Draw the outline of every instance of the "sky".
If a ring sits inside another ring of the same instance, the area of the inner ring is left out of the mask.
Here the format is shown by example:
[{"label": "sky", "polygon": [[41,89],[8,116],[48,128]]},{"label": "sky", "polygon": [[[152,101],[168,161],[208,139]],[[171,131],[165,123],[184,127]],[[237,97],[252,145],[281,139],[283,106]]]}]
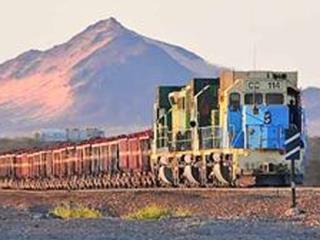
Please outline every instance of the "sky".
[{"label": "sky", "polygon": [[242,70],[260,69],[275,70],[298,70],[300,79],[300,87],[320,86],[320,68],[318,59],[320,55],[320,0],[209,0],[137,0],[133,1],[125,0],[1,0],[0,17],[1,40],[0,55],[0,63],[15,57],[25,51],[32,49],[44,50],[66,41],[89,25],[103,19],[114,17],[128,28],[147,36],[173,44],[181,46],[198,54],[211,63],[217,64]]}]

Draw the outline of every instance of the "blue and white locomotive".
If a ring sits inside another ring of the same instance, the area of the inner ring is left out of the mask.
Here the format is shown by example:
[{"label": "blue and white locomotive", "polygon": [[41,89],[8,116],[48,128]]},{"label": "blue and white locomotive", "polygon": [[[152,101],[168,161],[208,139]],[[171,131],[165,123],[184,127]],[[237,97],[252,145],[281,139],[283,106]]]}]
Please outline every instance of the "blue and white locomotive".
[{"label": "blue and white locomotive", "polygon": [[303,178],[302,162],[305,150],[303,115],[300,99],[300,91],[297,85],[297,72],[246,71],[223,71],[218,79],[193,79],[187,86],[165,86],[159,87],[154,116],[154,136],[152,152],[152,161],[159,178],[164,184],[179,185],[183,184],[190,185],[216,186],[225,185],[285,185],[289,184],[290,168],[290,163],[287,159],[296,159],[297,182],[301,183]]}]

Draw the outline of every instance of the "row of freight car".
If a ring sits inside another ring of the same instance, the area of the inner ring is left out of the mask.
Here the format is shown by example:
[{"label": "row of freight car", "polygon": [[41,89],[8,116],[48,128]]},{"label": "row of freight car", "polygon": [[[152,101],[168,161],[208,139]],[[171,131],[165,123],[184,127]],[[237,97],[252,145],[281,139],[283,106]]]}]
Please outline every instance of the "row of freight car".
[{"label": "row of freight car", "polygon": [[113,174],[121,172],[146,172],[150,171],[150,148],[151,130],[114,137],[93,139],[79,144],[69,143],[60,144],[47,149],[35,149],[27,151],[12,152],[0,155],[0,178],[22,179],[53,178],[64,178],[72,176],[97,176],[103,174]]},{"label": "row of freight car", "polygon": [[70,176],[62,178],[45,178],[43,179],[39,178],[35,179],[35,178],[18,179],[8,178],[0,179],[0,189],[7,189],[30,190],[70,190],[93,189],[123,188],[146,188],[159,186],[155,176],[152,172],[135,172],[125,173],[127,172],[119,173],[114,174],[104,173],[97,176],[90,175],[82,176]]}]

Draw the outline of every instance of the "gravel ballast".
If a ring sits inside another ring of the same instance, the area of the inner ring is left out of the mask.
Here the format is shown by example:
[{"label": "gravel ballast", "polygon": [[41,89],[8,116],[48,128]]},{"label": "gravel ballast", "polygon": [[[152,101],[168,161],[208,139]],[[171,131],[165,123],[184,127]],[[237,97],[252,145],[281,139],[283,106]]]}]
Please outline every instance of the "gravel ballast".
[{"label": "gravel ballast", "polygon": [[[290,216],[286,214],[290,206],[290,191],[286,189],[271,189],[209,190],[189,189],[185,190],[162,189],[154,191],[152,190],[110,191],[55,192],[30,192],[0,191],[0,239],[72,239],[157,239],[253,239],[320,239],[320,189],[298,189],[298,206],[304,212],[296,216]],[[190,210],[193,214],[191,218],[171,218],[158,221],[130,221],[120,218],[149,204],[155,204],[170,208],[182,208]],[[98,209],[103,213],[104,217],[100,219],[79,219],[63,220],[54,218],[48,215],[50,208],[62,202],[69,202],[82,204]]]}]

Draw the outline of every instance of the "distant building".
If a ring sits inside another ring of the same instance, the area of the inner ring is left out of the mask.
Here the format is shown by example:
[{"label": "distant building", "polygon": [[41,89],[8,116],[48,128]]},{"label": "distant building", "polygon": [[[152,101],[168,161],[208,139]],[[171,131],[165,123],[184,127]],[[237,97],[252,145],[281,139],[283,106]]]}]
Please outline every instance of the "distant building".
[{"label": "distant building", "polygon": [[96,128],[88,128],[84,129],[74,128],[68,128],[66,129],[42,129],[35,133],[36,138],[40,140],[38,141],[45,142],[60,142],[69,141],[76,142],[99,137],[104,137],[105,135],[104,131],[100,129]]}]

